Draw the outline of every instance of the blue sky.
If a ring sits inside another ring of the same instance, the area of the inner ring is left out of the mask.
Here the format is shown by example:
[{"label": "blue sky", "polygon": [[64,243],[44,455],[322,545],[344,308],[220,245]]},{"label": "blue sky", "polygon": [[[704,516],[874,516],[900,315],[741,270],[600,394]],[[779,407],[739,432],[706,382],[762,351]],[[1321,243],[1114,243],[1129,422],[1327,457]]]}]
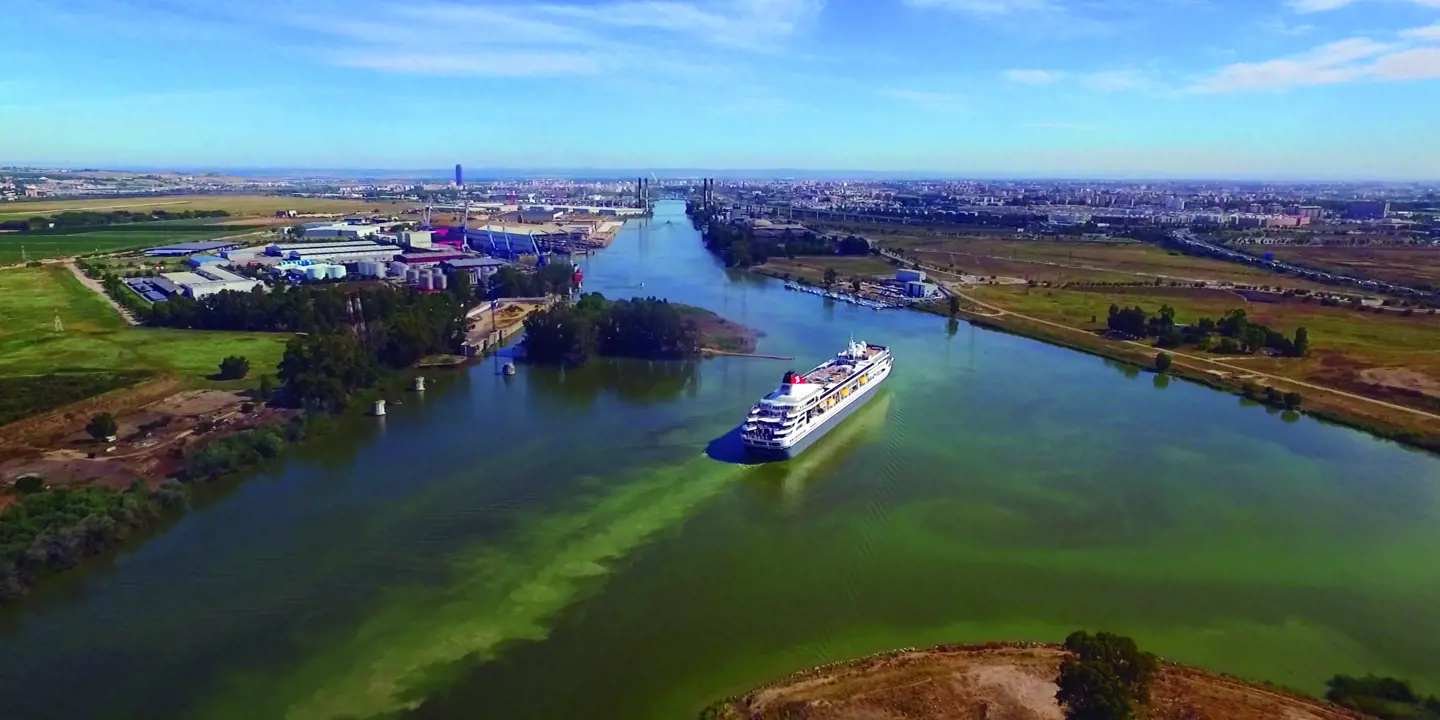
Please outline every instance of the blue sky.
[{"label": "blue sky", "polygon": [[1329,178],[1440,178],[1440,0],[544,0],[65,0],[9,0],[6,15],[23,19],[27,32],[7,34],[0,56],[0,162],[97,166],[442,168],[459,161],[473,167],[777,168],[930,171],[970,175]]}]

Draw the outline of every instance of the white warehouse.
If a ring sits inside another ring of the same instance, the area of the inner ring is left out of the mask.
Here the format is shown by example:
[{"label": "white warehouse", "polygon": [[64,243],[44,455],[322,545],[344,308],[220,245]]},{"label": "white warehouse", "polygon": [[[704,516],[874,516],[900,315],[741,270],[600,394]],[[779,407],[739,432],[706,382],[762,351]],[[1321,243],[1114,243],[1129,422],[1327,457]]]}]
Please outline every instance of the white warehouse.
[{"label": "white warehouse", "polygon": [[269,245],[265,254],[292,260],[309,260],[314,262],[344,264],[365,261],[390,262],[399,252],[399,248],[391,245],[368,241],[347,241],[343,242],[280,244]]},{"label": "white warehouse", "polygon": [[263,285],[260,281],[240,276],[212,265],[208,265],[196,269],[192,272],[162,273],[161,277],[174,284],[181,293],[195,299],[223,291],[249,292]]}]

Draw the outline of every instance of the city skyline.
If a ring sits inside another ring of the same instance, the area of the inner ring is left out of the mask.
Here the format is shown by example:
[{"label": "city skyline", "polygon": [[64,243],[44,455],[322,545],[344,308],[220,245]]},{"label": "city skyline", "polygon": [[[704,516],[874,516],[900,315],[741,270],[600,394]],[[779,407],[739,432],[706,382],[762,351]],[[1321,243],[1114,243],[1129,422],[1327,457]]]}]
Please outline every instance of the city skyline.
[{"label": "city skyline", "polygon": [[20,0],[32,30],[0,52],[0,60],[22,71],[0,83],[0,164],[134,168],[445,168],[460,160],[480,174],[484,169],[706,168],[831,173],[843,171],[957,177],[1325,179],[1435,179],[1440,173],[1440,145],[1431,138],[1440,122],[1440,0],[1166,0],[886,0],[870,3],[816,0],[609,1],[549,3],[433,2],[390,5],[309,0],[248,3],[244,8],[154,0],[82,0],[63,7]]}]

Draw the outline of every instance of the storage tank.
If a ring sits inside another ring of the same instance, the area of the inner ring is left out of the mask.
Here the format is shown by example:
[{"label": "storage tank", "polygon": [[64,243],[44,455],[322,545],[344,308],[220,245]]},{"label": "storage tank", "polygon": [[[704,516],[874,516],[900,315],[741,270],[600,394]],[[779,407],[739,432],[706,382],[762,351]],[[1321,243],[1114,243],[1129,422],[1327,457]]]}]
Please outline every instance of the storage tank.
[{"label": "storage tank", "polygon": [[404,275],[408,284],[418,284],[422,275],[420,268],[410,267],[404,270]]},{"label": "storage tank", "polygon": [[307,278],[311,280],[316,280],[325,279],[327,275],[327,267],[323,265],[311,265],[305,267],[305,273]]},{"label": "storage tank", "polygon": [[433,276],[427,273],[419,276],[418,284],[420,290],[425,291],[434,290],[434,280]]},{"label": "storage tank", "polygon": [[343,266],[337,265],[332,265],[327,268],[327,276],[331,279],[340,279],[346,277],[346,270]]},{"label": "storage tank", "polygon": [[407,276],[407,271],[408,267],[406,263],[395,261],[390,264],[390,274],[394,276]]},{"label": "storage tank", "polygon": [[441,271],[437,270],[433,273],[434,283],[434,288],[438,290],[445,290],[448,286],[448,277]]}]

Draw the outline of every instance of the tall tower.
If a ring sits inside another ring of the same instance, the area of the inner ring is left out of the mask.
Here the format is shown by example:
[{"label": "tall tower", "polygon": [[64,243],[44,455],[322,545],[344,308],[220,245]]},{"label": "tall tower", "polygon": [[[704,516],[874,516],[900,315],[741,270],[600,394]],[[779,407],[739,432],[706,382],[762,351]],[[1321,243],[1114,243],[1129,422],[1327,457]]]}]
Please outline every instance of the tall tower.
[{"label": "tall tower", "polygon": [[454,182],[457,187],[464,187],[462,164],[455,164],[455,177]]}]

